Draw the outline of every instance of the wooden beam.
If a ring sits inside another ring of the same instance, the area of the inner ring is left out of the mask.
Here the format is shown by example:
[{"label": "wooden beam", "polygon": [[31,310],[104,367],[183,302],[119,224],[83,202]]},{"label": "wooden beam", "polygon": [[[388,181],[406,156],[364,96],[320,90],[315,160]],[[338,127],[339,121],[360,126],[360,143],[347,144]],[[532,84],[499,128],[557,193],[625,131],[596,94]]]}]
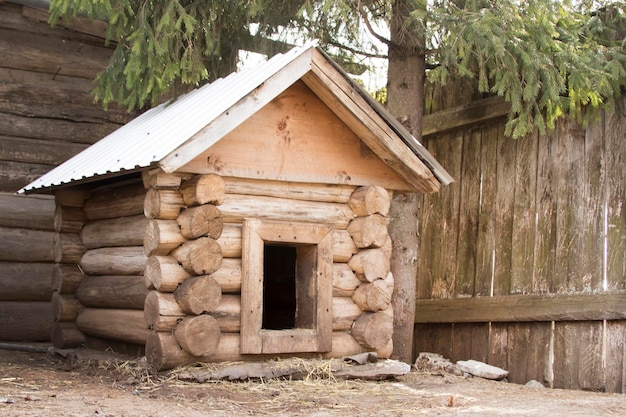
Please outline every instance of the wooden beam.
[{"label": "wooden beam", "polygon": [[424,137],[443,132],[452,129],[480,123],[507,115],[511,107],[509,102],[505,102],[501,97],[491,97],[465,105],[423,116],[422,135]]},{"label": "wooden beam", "polygon": [[415,318],[415,323],[456,323],[560,321],[599,320],[621,320],[626,319],[626,293],[603,294],[543,295],[520,295],[447,299],[437,300],[417,300]]}]

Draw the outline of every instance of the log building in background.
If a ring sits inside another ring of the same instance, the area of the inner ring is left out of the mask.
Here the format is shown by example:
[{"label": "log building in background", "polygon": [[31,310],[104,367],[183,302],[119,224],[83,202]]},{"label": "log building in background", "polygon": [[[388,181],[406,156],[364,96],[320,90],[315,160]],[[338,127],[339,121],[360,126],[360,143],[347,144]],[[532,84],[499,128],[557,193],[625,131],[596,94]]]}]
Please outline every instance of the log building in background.
[{"label": "log building in background", "polygon": [[451,179],[426,150],[316,47],[309,45],[275,57],[261,65],[207,85],[169,103],[150,110],[23,189],[27,193],[54,192],[56,197],[55,274],[53,302],[55,323],[53,342],[61,348],[76,345],[91,337],[145,347],[146,357],[156,370],[199,361],[238,360],[280,355],[318,355],[336,357],[371,349],[388,358],[392,350],[393,317],[391,299],[394,283],[390,270],[391,244],[388,232],[390,199],[394,191],[435,192]]},{"label": "log building in background", "polygon": [[104,68],[112,52],[112,48],[104,46],[103,29],[93,22],[86,23],[81,19],[75,19],[71,26],[61,24],[53,29],[47,22],[49,16],[45,8],[28,7],[29,4],[46,6],[44,1],[20,1],[0,2],[0,341],[49,341],[53,319],[50,303],[52,293],[51,280],[54,269],[54,199],[50,196],[24,197],[13,194],[19,189],[127,122],[131,117],[126,112],[113,109],[105,112],[98,104],[94,104],[91,92],[96,74]]}]

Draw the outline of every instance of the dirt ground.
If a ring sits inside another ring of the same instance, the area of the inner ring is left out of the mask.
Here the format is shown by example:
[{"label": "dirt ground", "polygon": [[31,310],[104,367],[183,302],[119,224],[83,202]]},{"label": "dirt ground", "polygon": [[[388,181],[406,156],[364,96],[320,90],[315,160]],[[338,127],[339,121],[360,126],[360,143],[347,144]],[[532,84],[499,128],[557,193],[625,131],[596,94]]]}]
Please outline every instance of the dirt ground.
[{"label": "dirt ground", "polygon": [[279,380],[236,382],[216,382],[198,383],[179,380],[177,370],[156,375],[149,373],[141,360],[100,353],[80,352],[64,357],[51,353],[34,353],[0,349],[0,416],[78,416],[118,417],[179,416],[183,417],[211,416],[423,416],[626,416],[626,395],[534,388],[502,382],[460,377],[448,374],[413,371],[394,380],[372,382],[336,380],[319,374],[300,381]]}]

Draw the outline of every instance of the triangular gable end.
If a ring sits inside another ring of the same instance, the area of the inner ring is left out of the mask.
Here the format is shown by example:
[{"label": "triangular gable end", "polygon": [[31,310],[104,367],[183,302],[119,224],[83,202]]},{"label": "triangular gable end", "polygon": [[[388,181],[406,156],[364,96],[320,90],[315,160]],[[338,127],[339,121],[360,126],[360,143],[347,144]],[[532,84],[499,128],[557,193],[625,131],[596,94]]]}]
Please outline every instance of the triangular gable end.
[{"label": "triangular gable end", "polygon": [[161,161],[160,166],[164,171],[169,173],[177,171],[212,146],[297,81],[301,80],[349,127],[359,136],[364,143],[401,178],[407,183],[407,189],[424,193],[431,193],[439,190],[440,183],[429,168],[411,151],[379,115],[371,107],[328,59],[325,55],[315,48],[310,48],[307,52],[302,54],[225,112],[218,117]]}]

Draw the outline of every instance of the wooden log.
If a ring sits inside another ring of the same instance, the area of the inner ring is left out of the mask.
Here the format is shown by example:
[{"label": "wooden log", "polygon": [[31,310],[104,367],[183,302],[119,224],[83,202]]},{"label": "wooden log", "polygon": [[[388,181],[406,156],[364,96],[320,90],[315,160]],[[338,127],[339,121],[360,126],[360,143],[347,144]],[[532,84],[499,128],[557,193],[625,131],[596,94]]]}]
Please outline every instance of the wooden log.
[{"label": "wooden log", "polygon": [[378,186],[368,186],[356,189],[349,199],[348,204],[356,216],[368,216],[374,214],[379,214],[383,216],[387,216],[389,212],[391,201],[391,197],[389,193],[385,188]]},{"label": "wooden log", "polygon": [[378,214],[374,214],[368,216],[355,218],[350,223],[347,229],[354,243],[357,248],[377,248],[382,247],[389,238],[388,231],[388,219]]},{"label": "wooden log", "polygon": [[195,275],[210,275],[220,268],[222,261],[222,254],[220,246],[215,240],[207,237],[203,237],[192,241],[188,241],[174,250],[171,254],[183,267],[188,272]]},{"label": "wooden log", "polygon": [[394,344],[393,343],[393,338],[389,340],[389,341],[386,345],[380,348],[376,349],[375,350],[379,359],[387,359],[392,357]]},{"label": "wooden log", "polygon": [[175,220],[160,220],[154,219],[149,221],[147,228],[146,227],[143,243],[144,248],[147,256],[152,256],[167,255],[186,241],[185,238],[181,235],[179,226]]},{"label": "wooden log", "polygon": [[242,271],[242,260],[239,258],[224,258],[221,266],[217,271],[210,275],[219,285],[222,293],[241,293]]},{"label": "wooden log", "polygon": [[75,264],[79,263],[82,256],[87,249],[83,244],[80,235],[75,233],[56,233],[54,237],[53,246],[55,262],[60,263]]},{"label": "wooden log", "polygon": [[339,203],[347,203],[356,186],[348,185],[343,185],[323,184],[261,180],[244,178],[228,177],[223,177],[226,188],[226,194],[239,194],[286,198],[300,200]]},{"label": "wooden log", "polygon": [[242,258],[242,228],[240,224],[224,224],[222,232],[217,241],[221,248],[223,257],[226,258]]},{"label": "wooden log", "polygon": [[346,332],[337,331],[339,332],[333,332],[332,337],[332,351],[322,354],[322,358],[340,358],[353,355],[364,352],[365,350],[356,340],[353,336]]},{"label": "wooden log", "polygon": [[53,321],[53,314],[50,302],[32,301],[0,301],[0,340],[5,341],[39,342],[50,340],[51,329]]},{"label": "wooden log", "polygon": [[150,256],[147,261],[144,274],[146,288],[153,288],[162,292],[174,292],[179,285],[192,276],[192,275],[185,271],[175,258],[168,256]]},{"label": "wooden log", "polygon": [[360,345],[367,349],[377,349],[382,348],[387,345],[393,334],[393,319],[383,312],[378,312],[374,313],[365,313],[355,321],[351,333],[354,338],[358,341]]},{"label": "wooden log", "polygon": [[[242,258],[241,224],[225,223],[223,229],[222,234],[217,240],[220,245],[222,252],[224,258]],[[359,252],[347,231],[334,229],[332,232],[333,245],[333,262],[341,263],[349,261],[353,254]]]},{"label": "wooden log", "polygon": [[175,336],[168,332],[156,332],[152,331],[147,339],[145,348],[147,361],[153,370],[165,370],[180,366],[188,365],[197,362],[220,362],[250,360],[255,358],[255,356],[246,356],[240,354],[239,335],[232,333],[221,334],[217,348],[211,354],[203,356],[194,356],[183,350],[178,343]]},{"label": "wooden log", "polygon": [[133,246],[139,246],[143,244],[145,235],[149,220],[141,214],[139,215],[129,216],[112,219],[106,219],[94,221],[85,224],[81,232],[82,241],[86,248],[91,249],[106,247]]},{"label": "wooden log", "polygon": [[223,203],[225,194],[225,183],[221,176],[214,174],[206,174],[204,175],[196,175],[183,182],[180,188],[180,193],[182,194],[184,202],[188,207],[207,204],[219,205]]},{"label": "wooden log", "polygon": [[333,297],[351,297],[361,282],[356,275],[348,265],[344,263],[333,263],[333,277],[332,281],[333,289]]},{"label": "wooden log", "polygon": [[79,233],[86,222],[86,217],[81,207],[77,207],[61,206],[57,205],[54,214],[54,231],[61,233]]},{"label": "wooden log", "polygon": [[11,193],[0,193],[0,222],[0,226],[4,227],[43,230],[53,230],[54,220],[54,199],[49,196],[24,196]]},{"label": "wooden log", "polygon": [[49,301],[52,295],[51,283],[50,280],[55,264],[51,263],[38,263],[0,262],[0,301]]},{"label": "wooden log", "polygon": [[76,319],[77,326],[80,331],[89,336],[93,336],[106,339],[116,340],[129,343],[144,345],[149,334],[148,328],[144,320],[143,312],[139,310],[118,309],[84,308],[78,315]]},{"label": "wooden log", "polygon": [[89,194],[86,190],[78,187],[73,187],[69,188],[65,188],[61,189],[55,191],[55,202],[57,206],[82,208]]},{"label": "wooden log", "polygon": [[144,315],[145,321],[148,327],[154,330],[162,331],[169,331],[174,329],[177,322],[181,321],[186,315],[180,308],[172,293],[162,293],[158,291],[150,291],[146,297],[144,308]]},{"label": "wooden log", "polygon": [[149,188],[146,194],[144,202],[144,213],[146,218],[154,219],[175,220],[183,209],[184,207],[184,202],[181,194],[176,190]]},{"label": "wooden log", "polygon": [[83,209],[88,220],[96,220],[107,219],[137,215],[144,213],[144,207],[145,191],[141,182],[114,188],[105,188],[100,190],[94,191],[90,197],[85,201]]},{"label": "wooden log", "polygon": [[55,232],[49,231],[36,230],[0,227],[0,261],[23,262],[54,262],[54,251],[53,251]]},{"label": "wooden log", "polygon": [[156,189],[173,189],[178,190],[183,178],[178,174],[169,174],[164,172],[160,169],[156,169],[152,170],[146,170],[142,171],[142,181],[145,189],[155,188]]},{"label": "wooden log", "polygon": [[75,322],[53,322],[51,333],[51,339],[54,347],[62,349],[73,348],[85,343],[86,337],[78,328]]},{"label": "wooden log", "polygon": [[216,280],[210,276],[205,275],[203,276],[193,277],[186,280],[175,290],[174,296],[178,304],[183,312],[189,314],[194,314],[198,315],[204,313],[213,311],[219,304],[222,295],[220,287]]},{"label": "wooden log", "polygon": [[221,236],[224,224],[222,219],[220,210],[215,205],[206,204],[201,206],[192,207],[182,212],[176,220],[180,228],[181,234],[187,239],[194,239],[202,236],[206,236],[216,240]]},{"label": "wooden log", "polygon": [[65,294],[53,293],[51,300],[54,320],[62,322],[71,322],[75,320],[78,312],[85,307],[71,294]]},{"label": "wooden log", "polygon": [[145,285],[144,276],[86,276],[77,288],[75,296],[82,304],[88,307],[132,309],[143,310],[145,301],[148,291]]},{"label": "wooden log", "polygon": [[351,258],[348,264],[357,275],[358,278],[363,282],[372,282],[378,279],[382,279],[386,278],[390,271],[390,261],[391,249],[390,240],[382,248],[366,249],[361,250]]},{"label": "wooden log", "polygon": [[382,280],[379,279],[372,282],[364,283],[357,288],[352,298],[352,299],[362,310],[370,312],[375,312],[387,309],[390,305],[393,288],[389,288],[387,284]]},{"label": "wooden log", "polygon": [[252,196],[233,194],[228,194],[220,208],[225,223],[242,223],[244,218],[254,218],[285,221],[286,222],[312,222],[328,224],[338,229],[345,229],[350,221],[354,216],[350,208],[345,204],[317,202],[259,196]]},{"label": "wooden log", "polygon": [[359,251],[347,230],[338,230],[334,229],[332,232],[333,246],[333,262],[340,263],[344,262],[348,262],[353,255]]},{"label": "wooden log", "polygon": [[143,246],[135,246],[133,247],[118,247],[91,249],[84,253],[80,261],[80,266],[85,274],[90,275],[142,275],[147,261]]},{"label": "wooden log", "polygon": [[351,329],[355,320],[356,320],[365,312],[348,297],[333,297],[332,303],[333,313],[333,323],[332,321],[333,331],[346,331]]},{"label": "wooden log", "polygon": [[174,334],[180,346],[188,353],[195,356],[201,356],[208,355],[214,352],[218,345],[221,335],[220,326],[217,320],[213,317],[204,313],[203,315],[188,317],[182,320],[175,329]]},{"label": "wooden log", "polygon": [[78,265],[72,264],[54,264],[51,281],[52,291],[62,294],[74,294],[78,286],[85,276]]},{"label": "wooden log", "polygon": [[190,364],[197,361],[196,358],[183,350],[178,343],[174,335],[170,332],[163,332],[151,331],[146,340],[145,350],[147,362],[153,371],[161,371],[171,369],[176,367]]},{"label": "wooden log", "polygon": [[228,294],[222,296],[219,305],[209,314],[218,320],[222,334],[223,333],[240,333],[241,317],[241,297],[238,295]]}]

